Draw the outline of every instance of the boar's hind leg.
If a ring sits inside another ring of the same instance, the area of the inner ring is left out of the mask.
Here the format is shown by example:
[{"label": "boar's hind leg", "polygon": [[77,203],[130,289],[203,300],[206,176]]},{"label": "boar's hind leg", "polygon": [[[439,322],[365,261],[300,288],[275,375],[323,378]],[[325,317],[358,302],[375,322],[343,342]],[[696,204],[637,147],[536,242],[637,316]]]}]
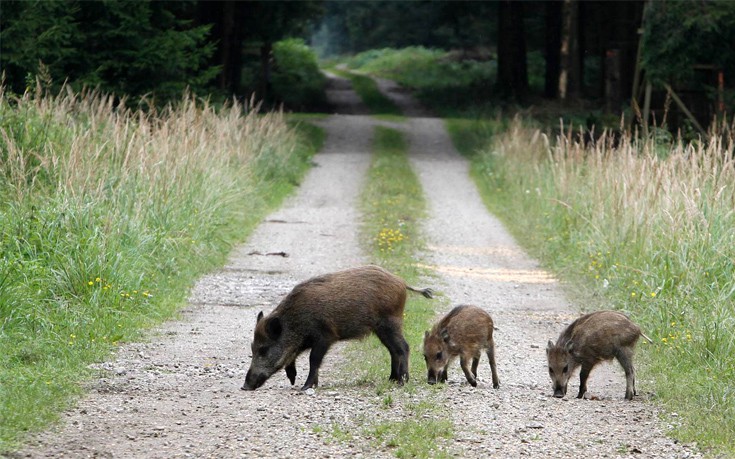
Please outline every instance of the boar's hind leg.
[{"label": "boar's hind leg", "polygon": [[635,384],[635,372],[632,359],[633,357],[633,351],[629,348],[624,348],[619,351],[616,356],[617,359],[625,371],[626,379],[626,389],[625,400],[632,400],[634,395],[636,395]]},{"label": "boar's hind leg", "polygon": [[486,351],[488,357],[492,375],[493,387],[498,390],[499,387],[499,379],[497,371],[495,355],[495,349],[494,344],[492,341]]},{"label": "boar's hind leg", "polygon": [[331,343],[325,340],[320,340],[315,342],[312,346],[309,358],[309,365],[310,365],[308,377],[304,385],[300,390],[304,391],[310,388],[318,386],[318,376],[319,368],[325,355],[329,348]]},{"label": "boar's hind leg", "polygon": [[391,367],[390,380],[397,381],[400,385],[409,380],[409,375],[408,368],[409,350],[409,346],[402,335],[401,328],[401,323],[393,320],[385,320],[375,329],[375,333],[381,342],[388,349],[391,356]]},{"label": "boar's hind leg", "polygon": [[479,364],[480,356],[479,351],[478,354],[472,358],[472,363],[471,370],[474,377],[477,378],[477,369]]}]

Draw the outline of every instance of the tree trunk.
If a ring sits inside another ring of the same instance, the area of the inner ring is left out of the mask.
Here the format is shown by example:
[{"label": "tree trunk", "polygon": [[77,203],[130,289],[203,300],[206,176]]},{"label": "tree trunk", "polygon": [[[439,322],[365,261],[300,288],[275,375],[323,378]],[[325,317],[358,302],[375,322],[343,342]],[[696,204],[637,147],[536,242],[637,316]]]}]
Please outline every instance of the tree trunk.
[{"label": "tree trunk", "polygon": [[560,59],[561,45],[562,3],[560,0],[554,0],[545,2],[545,81],[544,96],[548,98],[557,98],[559,93]]},{"label": "tree trunk", "polygon": [[266,41],[261,45],[260,50],[261,75],[260,88],[258,96],[259,101],[265,102],[269,94],[270,82],[270,76],[271,70],[270,65],[270,61],[272,49],[272,43]]},{"label": "tree trunk", "polygon": [[213,59],[213,63],[220,66],[221,70],[217,78],[217,88],[236,94],[240,91],[240,82],[242,62],[241,56],[242,52],[243,35],[240,27],[235,26],[241,21],[247,3],[229,1],[217,1],[199,2],[197,20],[199,24],[212,24],[211,39],[218,44]]},{"label": "tree trunk", "polygon": [[523,99],[528,93],[528,82],[526,58],[526,51],[525,30],[523,22],[523,3],[507,0],[502,0],[499,5],[498,21],[498,89],[517,99]]},{"label": "tree trunk", "polygon": [[560,99],[565,100],[574,99],[580,97],[581,83],[581,64],[579,48],[579,43],[578,4],[577,0],[564,0],[564,4],[562,10],[562,31],[560,52],[561,60],[561,66],[559,78],[559,95]]}]

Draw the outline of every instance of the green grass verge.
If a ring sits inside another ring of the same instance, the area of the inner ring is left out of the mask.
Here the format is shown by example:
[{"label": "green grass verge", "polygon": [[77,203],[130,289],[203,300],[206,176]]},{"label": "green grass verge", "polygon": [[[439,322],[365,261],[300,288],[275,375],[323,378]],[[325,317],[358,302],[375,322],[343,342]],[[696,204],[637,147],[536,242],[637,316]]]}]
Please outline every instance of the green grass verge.
[{"label": "green grass verge", "polygon": [[333,68],[329,70],[338,75],[351,81],[353,88],[361,98],[372,114],[386,120],[396,121],[400,121],[404,120],[401,109],[391,100],[384,95],[379,89],[376,82],[372,78],[368,76]]},{"label": "green grass verge", "polygon": [[141,338],[145,330],[172,316],[184,302],[195,278],[223,263],[233,244],[243,240],[267,212],[276,207],[301,179],[324,135],[307,124],[289,128],[278,115],[242,114],[237,108],[220,112],[188,102],[160,116],[115,110],[101,96],[90,95],[53,98],[0,100],[0,166],[0,410],[0,456],[20,446],[26,434],[46,427],[82,393],[82,382],[95,374],[87,365],[108,358],[118,344]]},{"label": "green grass verge", "polygon": [[391,49],[369,50],[345,60],[349,68],[396,81],[403,87],[411,89],[423,104],[442,116],[464,116],[470,113],[493,113],[497,108],[497,97],[494,93],[493,87],[496,76],[496,60],[490,59],[483,61],[461,59],[461,54],[420,47],[409,47],[401,49]]},{"label": "green grass verge", "polygon": [[[353,371],[359,374],[358,383],[366,383],[382,397],[382,405],[375,409],[390,409],[405,392],[412,393],[421,390],[425,400],[420,403],[407,403],[404,407],[410,414],[407,419],[397,422],[372,423],[368,420],[363,434],[373,438],[378,444],[392,448],[396,457],[446,457],[445,453],[439,447],[439,441],[453,437],[453,426],[435,399],[440,390],[425,384],[426,369],[421,350],[424,332],[434,320],[436,312],[446,301],[441,297],[430,300],[409,292],[404,321],[404,335],[411,348],[410,367],[411,380],[401,388],[387,381],[390,365],[389,355],[375,337],[351,344],[350,351],[355,356],[349,360],[360,363]],[[428,281],[430,274],[416,266],[421,253],[426,250],[419,224],[426,214],[426,205],[420,183],[412,170],[406,154],[407,146],[401,132],[377,126],[373,160],[361,201],[364,220],[360,236],[373,262],[403,277],[410,285],[421,286]]]},{"label": "green grass verge", "polygon": [[[566,281],[587,308],[614,308],[627,312],[656,343],[639,346],[640,380],[654,380],[655,387],[638,386],[645,392],[655,392],[657,401],[665,408],[663,421],[674,426],[672,434],[683,442],[694,442],[714,455],[732,456],[735,452],[735,318],[735,217],[733,213],[735,170],[731,151],[724,150],[726,143],[694,144],[687,147],[660,144],[653,141],[625,144],[612,151],[607,147],[586,148],[567,142],[547,141],[545,137],[516,123],[507,131],[498,128],[481,155],[460,140],[478,130],[471,123],[453,122],[449,128],[459,147],[472,157],[472,175],[490,211],[501,218],[518,240],[536,257]],[[673,419],[667,415],[672,411],[679,415]]]}]

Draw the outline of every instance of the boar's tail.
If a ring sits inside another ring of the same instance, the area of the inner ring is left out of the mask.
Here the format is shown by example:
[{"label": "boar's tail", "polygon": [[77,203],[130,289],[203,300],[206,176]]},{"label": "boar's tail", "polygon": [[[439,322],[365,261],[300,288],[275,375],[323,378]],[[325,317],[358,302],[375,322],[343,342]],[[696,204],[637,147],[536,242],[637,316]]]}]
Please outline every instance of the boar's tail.
[{"label": "boar's tail", "polygon": [[642,333],[641,332],[641,336],[651,344],[653,343],[653,340],[649,338],[649,337]]},{"label": "boar's tail", "polygon": [[433,291],[431,288],[419,289],[410,286],[406,286],[407,290],[413,291],[414,292],[421,293],[424,297],[429,298],[433,298]]}]

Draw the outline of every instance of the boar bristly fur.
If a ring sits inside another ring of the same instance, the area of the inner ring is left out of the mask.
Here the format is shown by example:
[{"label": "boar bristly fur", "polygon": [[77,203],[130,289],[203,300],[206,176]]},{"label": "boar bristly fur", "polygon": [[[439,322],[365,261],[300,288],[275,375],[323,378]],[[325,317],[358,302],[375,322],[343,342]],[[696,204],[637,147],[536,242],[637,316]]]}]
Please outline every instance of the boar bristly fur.
[{"label": "boar bristly fur", "polygon": [[431,289],[418,289],[408,286],[404,280],[377,266],[363,266],[315,277],[297,285],[268,316],[258,315],[252,343],[252,360],[242,389],[253,390],[263,385],[274,373],[285,367],[286,374],[291,383],[295,384],[296,372],[295,360],[303,351],[311,349],[309,357],[309,373],[302,390],[318,386],[318,372],[324,356],[335,341],[355,339],[374,333],[389,350],[391,357],[391,368],[390,379],[401,384],[408,379],[409,346],[402,334],[403,314],[408,290],[418,292],[429,298],[433,296]]},{"label": "boar bristly fur", "polygon": [[577,367],[581,367],[579,392],[576,398],[583,398],[587,390],[587,379],[594,366],[603,361],[617,359],[625,371],[626,379],[626,388],[625,399],[631,400],[636,393],[635,384],[635,372],[633,364],[633,350],[640,336],[650,341],[648,337],[642,334],[641,329],[623,314],[615,311],[600,311],[580,316],[563,331],[555,344],[549,340],[546,350],[550,376],[553,384],[554,396],[560,399],[566,395],[569,378]]},{"label": "boar bristly fur", "polygon": [[425,332],[423,352],[428,371],[427,379],[429,384],[434,384],[438,382],[446,382],[448,367],[456,357],[460,356],[460,364],[467,380],[473,387],[477,385],[477,369],[481,355],[481,351],[485,350],[489,360],[492,374],[493,388],[499,388],[499,380],[496,367],[495,352],[493,337],[494,326],[491,316],[485,311],[479,307],[467,305],[461,305],[454,308],[429,330]]}]

